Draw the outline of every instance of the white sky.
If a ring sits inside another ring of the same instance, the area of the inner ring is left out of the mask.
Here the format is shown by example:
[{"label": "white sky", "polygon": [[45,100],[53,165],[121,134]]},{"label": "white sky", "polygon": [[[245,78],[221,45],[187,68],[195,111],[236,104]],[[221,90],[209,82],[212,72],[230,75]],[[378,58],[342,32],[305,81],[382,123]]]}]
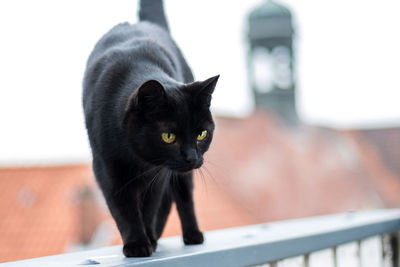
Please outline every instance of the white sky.
[{"label": "white sky", "polygon": [[[90,160],[90,155],[83,120],[81,104],[81,82],[87,58],[95,43],[104,33],[117,23],[126,21],[135,22],[137,2],[133,0],[76,0],[62,1],[40,0],[0,1],[0,126],[0,165],[19,165],[76,163]],[[308,123],[334,127],[357,127],[366,128],[400,126],[400,121],[400,86],[399,73],[400,51],[399,16],[400,2],[392,0],[372,1],[318,0],[302,1],[288,0],[283,2],[292,7],[296,17],[297,43],[297,71],[299,89],[298,108],[303,119]],[[188,60],[198,79],[204,79],[217,74],[221,76],[213,101],[214,113],[235,116],[244,116],[253,110],[246,74],[245,17],[252,8],[262,1],[257,0],[237,1],[220,0],[186,1],[165,0],[172,33]]]}]

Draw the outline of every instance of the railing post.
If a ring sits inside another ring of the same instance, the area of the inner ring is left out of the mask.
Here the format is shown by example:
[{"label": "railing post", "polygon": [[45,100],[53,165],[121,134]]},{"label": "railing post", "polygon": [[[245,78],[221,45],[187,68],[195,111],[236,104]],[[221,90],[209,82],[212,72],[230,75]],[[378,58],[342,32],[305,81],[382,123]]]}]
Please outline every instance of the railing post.
[{"label": "railing post", "polygon": [[336,267],[338,267],[337,250],[337,247],[335,246],[333,247],[332,248],[333,262],[333,266]]},{"label": "railing post", "polygon": [[363,241],[359,240],[357,242],[357,252],[358,264],[359,267],[362,267],[362,262],[361,247],[362,242]]},{"label": "railing post", "polygon": [[304,257],[304,267],[309,267],[310,266],[309,263],[309,255],[311,254],[304,254],[303,259]]},{"label": "railing post", "polygon": [[390,234],[390,241],[389,239],[391,251],[392,254],[391,261],[393,267],[400,267],[399,262],[399,233],[397,232]]},{"label": "railing post", "polygon": [[387,252],[385,239],[385,235],[383,233],[380,237],[381,243],[381,267],[385,267],[385,260]]}]

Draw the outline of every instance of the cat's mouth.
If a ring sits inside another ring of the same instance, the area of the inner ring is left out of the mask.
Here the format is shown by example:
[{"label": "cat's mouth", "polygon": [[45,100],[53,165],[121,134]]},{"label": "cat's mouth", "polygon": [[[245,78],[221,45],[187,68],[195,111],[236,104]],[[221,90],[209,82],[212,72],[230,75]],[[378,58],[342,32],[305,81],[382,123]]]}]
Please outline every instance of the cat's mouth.
[{"label": "cat's mouth", "polygon": [[173,171],[177,172],[181,174],[186,174],[192,171],[201,167],[203,163],[203,161],[198,161],[198,162],[191,164],[179,165],[169,166],[169,170],[170,169]]}]

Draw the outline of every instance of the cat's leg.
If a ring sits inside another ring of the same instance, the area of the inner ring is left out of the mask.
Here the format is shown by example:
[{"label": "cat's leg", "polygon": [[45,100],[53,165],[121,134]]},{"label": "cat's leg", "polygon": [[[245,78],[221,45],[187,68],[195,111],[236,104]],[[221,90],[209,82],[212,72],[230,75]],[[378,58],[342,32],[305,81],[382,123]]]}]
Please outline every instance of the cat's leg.
[{"label": "cat's leg", "polygon": [[134,196],[134,194],[128,194],[128,192],[124,192],[116,196],[105,195],[108,206],[120,232],[123,242],[123,252],[126,257],[149,257],[153,252],[153,247],[145,231],[141,209],[140,199]]},{"label": "cat's leg", "polygon": [[174,179],[171,185],[173,192],[173,196],[176,203],[179,216],[180,217],[183,235],[183,240],[185,244],[201,244],[204,240],[203,235],[199,230],[195,214],[193,199],[193,177],[191,172],[190,174],[180,175]]},{"label": "cat's leg", "polygon": [[161,204],[158,211],[156,221],[156,236],[158,240],[161,236],[163,231],[169,214],[171,209],[172,203],[172,198],[171,193],[167,189],[165,193],[164,191],[163,197],[161,201]]},{"label": "cat's leg", "polygon": [[155,182],[151,182],[147,187],[144,193],[144,199],[142,208],[143,218],[144,223],[146,232],[149,239],[152,245],[153,251],[155,251],[157,247],[157,240],[158,238],[156,230],[157,215],[161,204],[162,198],[165,193],[165,189],[169,182],[169,177],[167,177],[161,173],[159,177]]},{"label": "cat's leg", "polygon": [[[125,256],[130,257],[146,257],[150,256],[153,252],[153,247],[144,229],[144,225],[140,208],[140,204],[139,201],[133,201],[131,202],[127,201],[125,206],[121,206],[121,202],[118,203],[114,209],[117,212],[113,212],[113,216],[116,221],[122,237],[124,246],[123,247],[123,251]],[[131,203],[130,205],[127,203]]]},{"label": "cat's leg", "polygon": [[153,252],[152,245],[145,231],[141,207],[141,200],[139,192],[140,186],[130,184],[129,188],[122,190],[115,185],[115,181],[118,181],[118,177],[113,177],[113,181],[109,178],[103,168],[94,162],[93,168],[95,172],[98,182],[102,190],[111,214],[117,225],[123,241],[123,252],[126,257],[149,257]]}]

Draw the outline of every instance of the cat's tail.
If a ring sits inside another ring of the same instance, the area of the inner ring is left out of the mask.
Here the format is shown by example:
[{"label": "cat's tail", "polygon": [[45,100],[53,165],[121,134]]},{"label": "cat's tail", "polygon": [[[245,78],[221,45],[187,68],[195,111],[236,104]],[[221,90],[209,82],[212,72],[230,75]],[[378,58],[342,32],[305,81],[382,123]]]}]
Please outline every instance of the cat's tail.
[{"label": "cat's tail", "polygon": [[148,21],[156,24],[160,26],[166,30],[169,33],[169,29],[163,6],[163,1],[161,0],[140,0],[139,13],[139,20],[142,21]]}]

